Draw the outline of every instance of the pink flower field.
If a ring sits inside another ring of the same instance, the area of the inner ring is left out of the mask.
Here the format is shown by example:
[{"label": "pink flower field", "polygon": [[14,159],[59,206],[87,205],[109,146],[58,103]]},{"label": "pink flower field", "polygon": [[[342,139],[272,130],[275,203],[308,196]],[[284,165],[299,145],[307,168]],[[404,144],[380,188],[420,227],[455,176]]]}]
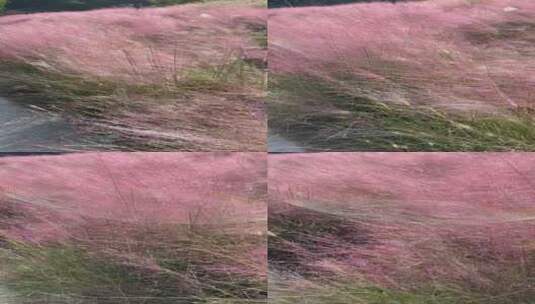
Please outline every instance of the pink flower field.
[{"label": "pink flower field", "polygon": [[85,12],[42,13],[5,16],[0,19],[0,60],[20,60],[57,70],[125,80],[136,82],[160,82],[174,79],[177,72],[205,65],[220,65],[234,57],[253,60],[263,60],[265,55],[250,36],[251,29],[264,27],[266,22],[266,11],[260,7],[244,4],[235,4],[178,5],[169,7],[138,9],[130,8],[104,9]]},{"label": "pink flower field", "polygon": [[384,101],[417,105],[426,104],[466,110],[490,110],[503,107],[530,106],[534,103],[535,65],[531,59],[535,51],[535,33],[532,21],[535,15],[535,2],[518,0],[469,1],[461,0],[435,0],[431,1],[400,3],[395,5],[382,3],[356,4],[345,6],[320,7],[276,10],[270,16],[270,67],[276,73],[303,72],[337,80],[336,74],[346,74],[355,78],[354,89],[363,91],[367,96]]},{"label": "pink flower field", "polygon": [[269,222],[270,298],[276,303],[529,303],[535,294],[535,249],[533,241],[535,236],[533,170],[534,155],[529,154],[427,153],[324,153],[320,154],[295,154],[269,156]]},{"label": "pink flower field", "polygon": [[[270,127],[272,131],[300,143],[311,150],[385,150],[404,151],[443,150],[533,150],[533,136],[526,131],[519,135],[502,129],[532,129],[535,77],[535,67],[533,59],[535,52],[535,2],[520,0],[431,0],[402,2],[394,4],[381,2],[315,7],[273,9],[269,17],[269,65],[273,75],[272,97],[270,101]],[[414,144],[414,137],[426,138]]]},{"label": "pink flower field", "polygon": [[50,117],[59,115],[72,126],[80,136],[79,142],[56,144],[58,151],[102,150],[145,151],[263,151],[265,147],[266,122],[264,112],[264,103],[266,79],[266,32],[267,14],[262,1],[245,1],[240,0],[178,5],[153,8],[111,8],[80,12],[63,12],[24,14],[0,16],[0,96],[16,104],[48,113]]},{"label": "pink flower field", "polygon": [[5,287],[18,303],[207,303],[265,303],[266,291],[266,158],[260,153],[89,153],[48,156],[7,157],[0,159],[0,253],[0,286]]}]

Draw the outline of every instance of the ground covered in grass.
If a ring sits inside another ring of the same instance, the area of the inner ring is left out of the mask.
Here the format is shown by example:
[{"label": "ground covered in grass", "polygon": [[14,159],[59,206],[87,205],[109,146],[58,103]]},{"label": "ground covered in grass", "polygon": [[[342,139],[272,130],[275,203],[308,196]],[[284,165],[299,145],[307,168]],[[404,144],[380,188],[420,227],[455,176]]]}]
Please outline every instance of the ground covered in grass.
[{"label": "ground covered in grass", "polygon": [[0,285],[15,303],[222,303],[266,303],[267,291],[266,248],[266,211],[265,156],[256,153],[226,154],[127,154],[117,153],[4,158],[0,165],[0,179],[4,179],[0,201]]},{"label": "ground covered in grass", "polygon": [[91,148],[114,150],[211,150],[256,151],[265,150],[264,90],[265,86],[266,18],[261,1],[216,1],[212,3],[185,5],[136,10],[127,8],[82,12],[46,13],[0,17],[0,95],[28,106],[33,106],[67,116],[93,145]]},{"label": "ground covered in grass", "polygon": [[469,113],[450,112],[427,105],[415,106],[382,102],[366,97],[351,94],[338,89],[335,84],[322,81],[317,78],[288,76],[272,77],[270,87],[269,124],[271,132],[298,143],[308,151],[508,151],[512,150],[531,151],[535,150],[535,121],[534,110],[530,108],[515,108],[499,113],[480,113],[476,111]]},{"label": "ground covered in grass", "polygon": [[270,302],[277,303],[400,303],[408,304],[455,303],[494,304],[531,303],[535,293],[535,226],[532,199],[535,189],[531,182],[533,157],[526,154],[474,154],[452,153],[437,154],[415,153],[408,154],[390,153],[323,153],[311,154],[274,155],[270,157],[269,186],[269,234]]},{"label": "ground covered in grass", "polygon": [[533,125],[533,74],[534,34],[532,20],[535,15],[535,7],[529,2],[497,0],[486,1],[440,0],[392,4],[386,3],[361,3],[338,6],[275,9],[270,16],[270,66],[271,76],[269,111],[269,131],[289,139],[312,150],[374,151],[427,151],[534,150]]}]

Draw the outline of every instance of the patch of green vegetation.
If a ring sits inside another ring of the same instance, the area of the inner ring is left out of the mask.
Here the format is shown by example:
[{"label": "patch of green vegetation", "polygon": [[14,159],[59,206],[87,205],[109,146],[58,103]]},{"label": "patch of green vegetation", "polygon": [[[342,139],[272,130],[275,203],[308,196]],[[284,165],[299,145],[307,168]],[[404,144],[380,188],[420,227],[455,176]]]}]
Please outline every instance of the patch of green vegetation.
[{"label": "patch of green vegetation", "polygon": [[[62,110],[68,111],[74,109],[75,105],[80,106],[85,105],[89,106],[94,103],[98,103],[101,112],[111,105],[108,101],[111,101],[114,94],[121,88],[120,84],[115,83],[101,79],[91,79],[85,78],[79,75],[71,75],[53,71],[50,71],[24,63],[20,63],[0,61],[0,90],[3,95],[17,101],[36,104],[45,108],[53,109],[55,106],[63,105]],[[79,109],[85,114],[91,116],[100,116],[97,112],[97,107],[90,107],[92,111],[86,111]]]},{"label": "patch of green vegetation", "polygon": [[463,115],[444,112],[428,107],[421,107],[387,104],[364,97],[356,96],[340,91],[334,86],[316,79],[291,76],[278,76],[270,78],[269,127],[282,136],[300,143],[312,151],[334,150],[339,151],[516,151],[535,151],[535,117],[532,109],[518,109],[502,115]]},{"label": "patch of green vegetation", "polygon": [[[20,62],[0,61],[0,92],[12,101],[34,105],[52,112],[63,112],[74,124],[90,125],[90,129],[81,127],[79,131],[98,144],[126,150],[147,150],[192,149],[187,142],[172,140],[164,141],[136,135],[105,128],[108,121],[116,121],[117,116],[133,113],[141,118],[140,114],[156,105],[181,100],[188,100],[196,94],[220,94],[225,98],[233,94],[243,99],[244,92],[263,88],[263,72],[251,64],[239,59],[233,59],[221,65],[208,66],[187,70],[159,83],[135,83],[63,72],[54,69]],[[178,117],[174,126],[169,126],[173,131],[181,127]],[[206,125],[207,133],[212,134],[221,129],[212,130]],[[154,121],[155,130],[160,128],[160,122]],[[102,127],[94,128],[96,121]]]},{"label": "patch of green vegetation", "polygon": [[[209,230],[188,233],[186,239],[180,239],[174,242],[174,246],[150,246],[143,248],[143,251],[153,257],[160,267],[174,273],[193,274],[194,278],[202,287],[202,297],[240,299],[262,299],[266,297],[267,282],[250,275],[242,275],[225,271],[215,270],[229,265],[242,266],[250,262],[241,259],[237,253],[249,251],[265,244],[265,238],[254,235],[238,237]],[[206,269],[215,269],[210,272]],[[147,241],[142,243],[147,245]]]},{"label": "patch of green vegetation", "polygon": [[180,74],[175,82],[176,90],[189,91],[199,91],[212,92],[216,91],[225,92],[236,90],[236,88],[251,87],[262,88],[263,84],[263,72],[252,64],[240,59],[236,59],[220,65],[210,66],[200,68],[190,69]]},{"label": "patch of green vegetation", "polygon": [[461,303],[458,301],[466,301],[462,297],[450,291],[437,289],[431,289],[426,292],[423,290],[413,292],[409,291],[398,291],[390,289],[377,287],[364,287],[360,288],[349,288],[343,291],[349,299],[353,297],[357,299],[362,298],[366,303],[371,304],[393,303],[406,304],[448,304]]},{"label": "patch of green vegetation", "polygon": [[329,283],[323,283],[324,288],[314,288],[299,290],[294,293],[285,289],[279,297],[273,298],[273,303],[278,304],[299,304],[303,303],[312,304],[332,304],[330,303],[342,304],[453,304],[531,304],[533,299],[534,294],[533,290],[517,290],[507,294],[497,295],[486,294],[463,289],[458,287],[451,287],[439,285],[425,287],[409,290],[398,290],[390,288],[386,288],[360,282],[335,284]]},{"label": "patch of green vegetation", "polygon": [[91,257],[83,249],[67,246],[41,246],[10,242],[8,250],[2,249],[2,259],[3,269],[8,275],[6,286],[15,293],[23,300],[39,297],[63,298],[67,299],[73,296],[89,295],[93,292],[107,291],[118,295],[121,291],[121,285],[134,278],[125,273],[123,269],[104,260]]},{"label": "patch of green vegetation", "polygon": [[227,265],[248,264],[247,260],[241,261],[238,252],[266,241],[260,237],[240,238],[218,234],[189,234],[177,239],[177,231],[168,230],[159,232],[144,230],[139,232],[138,240],[130,239],[127,247],[121,242],[114,244],[106,243],[104,248],[100,243],[73,242],[58,244],[37,245],[6,240],[0,251],[0,265],[2,265],[3,284],[23,303],[78,303],[82,304],[127,303],[131,304],[152,303],[156,304],[187,303],[258,303],[267,297],[267,282],[259,276],[225,270]]},{"label": "patch of green vegetation", "polygon": [[439,304],[483,304],[483,302],[474,301],[455,292],[447,289],[434,288],[426,290],[403,291],[390,289],[357,282],[353,284],[349,283],[321,288],[304,290],[299,290],[299,294],[287,294],[272,302],[278,304],[295,304],[299,303],[316,304],[329,304],[333,303],[340,304]]},{"label": "patch of green vegetation", "polygon": [[[497,269],[492,281],[488,281],[485,288],[477,288],[463,281],[462,276],[455,279],[440,276],[436,276],[431,280],[424,280],[409,276],[402,282],[397,282],[399,287],[386,287],[364,280],[351,280],[332,277],[328,280],[317,279],[313,277],[309,288],[282,288],[273,291],[280,296],[273,298],[275,304],[299,304],[303,303],[312,304],[353,304],[357,303],[368,304],[510,304],[532,304],[535,294],[535,289],[533,285],[534,275],[521,276],[517,274],[526,272],[525,267],[516,265],[509,268]],[[278,286],[285,286],[292,283],[291,281],[274,283]],[[489,260],[485,262],[491,265],[493,261]],[[505,273],[499,273],[501,269]],[[509,279],[515,277],[514,281]]]},{"label": "patch of green vegetation", "polygon": [[236,59],[220,65],[209,66],[183,71],[172,80],[162,83],[155,84],[145,83],[134,84],[121,81],[92,77],[86,77],[76,74],[70,74],[38,67],[30,64],[5,61],[0,61],[0,91],[8,97],[34,101],[41,105],[53,103],[57,105],[64,105],[77,101],[81,101],[85,104],[96,102],[102,105],[105,101],[116,100],[125,95],[130,96],[140,95],[155,97],[171,97],[182,96],[190,92],[212,92],[216,91],[225,92],[251,86],[261,87],[263,84],[262,71],[242,60]]}]

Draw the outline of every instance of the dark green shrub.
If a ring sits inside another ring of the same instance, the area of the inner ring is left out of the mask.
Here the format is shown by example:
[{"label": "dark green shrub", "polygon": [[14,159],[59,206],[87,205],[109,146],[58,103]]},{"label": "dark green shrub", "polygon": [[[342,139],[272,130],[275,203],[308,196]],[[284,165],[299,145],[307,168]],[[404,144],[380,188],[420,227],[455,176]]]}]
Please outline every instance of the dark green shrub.
[{"label": "dark green shrub", "polygon": [[186,3],[193,2],[199,2],[199,0],[14,0],[10,1],[6,4],[6,0],[0,0],[0,12],[3,5],[2,4],[4,1],[5,9],[10,10],[24,12],[56,11],[81,10],[88,10],[109,7],[126,7],[131,6],[135,7],[152,6],[160,6]]}]

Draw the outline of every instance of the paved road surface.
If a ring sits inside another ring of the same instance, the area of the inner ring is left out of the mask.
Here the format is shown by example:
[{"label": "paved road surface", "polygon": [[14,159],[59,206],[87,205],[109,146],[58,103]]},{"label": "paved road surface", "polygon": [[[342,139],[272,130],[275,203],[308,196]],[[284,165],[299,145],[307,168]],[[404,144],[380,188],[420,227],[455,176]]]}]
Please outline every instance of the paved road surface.
[{"label": "paved road surface", "polygon": [[66,150],[67,147],[75,145],[79,140],[79,136],[72,125],[58,115],[53,114],[37,108],[33,109],[29,106],[9,101],[8,99],[0,97],[0,152],[36,152],[59,151]]},{"label": "paved road surface", "polygon": [[301,146],[296,143],[286,139],[276,134],[270,134],[268,137],[268,151],[271,152],[289,152],[287,153],[294,152],[292,153],[299,152],[305,152],[305,148]]}]

